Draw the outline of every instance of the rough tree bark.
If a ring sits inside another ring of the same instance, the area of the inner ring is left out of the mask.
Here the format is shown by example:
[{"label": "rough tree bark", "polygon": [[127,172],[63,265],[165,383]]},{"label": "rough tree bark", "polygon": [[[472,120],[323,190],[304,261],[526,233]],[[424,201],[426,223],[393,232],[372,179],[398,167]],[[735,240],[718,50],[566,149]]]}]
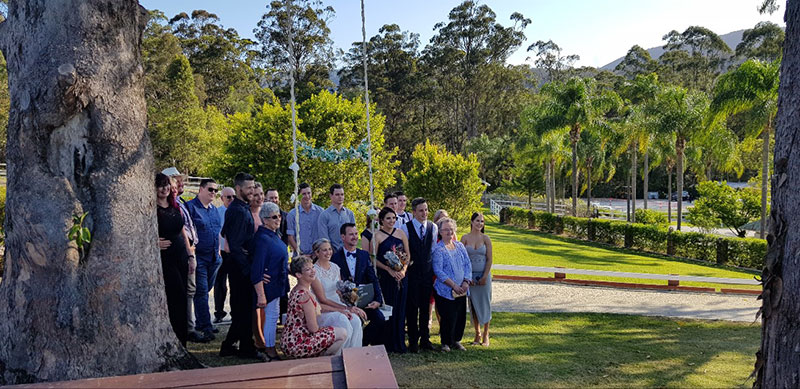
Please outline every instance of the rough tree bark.
[{"label": "rough tree bark", "polygon": [[756,381],[753,386],[761,388],[800,388],[800,254],[800,224],[797,219],[800,214],[800,193],[797,189],[800,182],[800,103],[800,2],[788,0],[785,17],[787,25],[780,79],[777,116],[775,128],[774,173],[772,177],[772,204],[770,212],[769,233],[767,237],[769,246],[762,275],[763,290],[761,295],[762,303],[762,340],[755,366]]},{"label": "rough tree bark", "polygon": [[[7,20],[0,25],[0,43],[8,64],[11,104],[8,131],[8,183],[5,274],[0,289],[0,384],[61,380],[196,367],[200,365],[177,341],[168,320],[157,242],[152,150],[147,136],[140,45],[147,12],[135,1],[65,0],[10,1]],[[82,254],[66,236],[74,215],[84,215],[93,238]]]}]

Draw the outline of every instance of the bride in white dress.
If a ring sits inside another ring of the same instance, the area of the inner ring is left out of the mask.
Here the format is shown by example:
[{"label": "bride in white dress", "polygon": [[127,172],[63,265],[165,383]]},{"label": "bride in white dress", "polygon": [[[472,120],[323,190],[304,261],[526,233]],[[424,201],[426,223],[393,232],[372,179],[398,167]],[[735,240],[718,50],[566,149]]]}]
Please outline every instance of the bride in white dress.
[{"label": "bride in white dress", "polygon": [[366,313],[358,307],[349,307],[343,304],[337,292],[336,284],[340,279],[340,267],[330,261],[333,251],[329,241],[325,239],[319,239],[312,245],[313,256],[315,260],[314,268],[317,276],[311,285],[312,291],[321,305],[323,312],[318,320],[319,326],[330,326],[343,328],[347,329],[347,339],[342,348],[361,347],[363,338],[362,319],[366,319]]}]

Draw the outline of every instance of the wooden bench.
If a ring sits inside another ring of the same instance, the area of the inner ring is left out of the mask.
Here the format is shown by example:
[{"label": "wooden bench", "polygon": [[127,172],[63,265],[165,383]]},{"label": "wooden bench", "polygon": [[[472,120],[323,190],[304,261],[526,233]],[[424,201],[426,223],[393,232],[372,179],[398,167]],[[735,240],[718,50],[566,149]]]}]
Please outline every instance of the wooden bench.
[{"label": "wooden bench", "polygon": [[343,349],[342,356],[324,357],[201,369],[145,374],[32,384],[18,386],[33,388],[164,388],[232,387],[241,388],[269,387],[302,388],[394,388],[398,387],[388,356],[383,346],[372,346],[368,347]]}]

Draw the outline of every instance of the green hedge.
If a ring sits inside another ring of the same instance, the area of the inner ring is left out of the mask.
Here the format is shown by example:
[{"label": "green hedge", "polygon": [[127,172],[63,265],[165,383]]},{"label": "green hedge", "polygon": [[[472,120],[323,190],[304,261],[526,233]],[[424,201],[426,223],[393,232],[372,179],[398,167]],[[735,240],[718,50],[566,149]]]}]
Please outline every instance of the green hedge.
[{"label": "green hedge", "polygon": [[537,211],[531,211],[521,208],[512,207],[502,209],[501,218],[508,224],[550,233],[563,234],[579,239],[595,241],[620,247],[626,247],[638,250],[713,262],[757,269],[763,267],[763,262],[767,249],[767,244],[765,240],[749,238],[731,238],[693,232],[670,231],[666,226],[658,224],[629,223],[617,220],[593,219],[564,216]]}]

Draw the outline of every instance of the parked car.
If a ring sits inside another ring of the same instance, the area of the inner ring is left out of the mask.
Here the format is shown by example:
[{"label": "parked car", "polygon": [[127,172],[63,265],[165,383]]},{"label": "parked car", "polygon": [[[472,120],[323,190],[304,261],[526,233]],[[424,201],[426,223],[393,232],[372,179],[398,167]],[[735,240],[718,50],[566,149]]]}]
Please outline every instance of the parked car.
[{"label": "parked car", "polygon": [[[688,191],[682,191],[682,200],[685,201],[691,201],[692,199],[690,196]],[[671,200],[673,201],[677,201],[677,192],[673,192],[671,196]]]}]

